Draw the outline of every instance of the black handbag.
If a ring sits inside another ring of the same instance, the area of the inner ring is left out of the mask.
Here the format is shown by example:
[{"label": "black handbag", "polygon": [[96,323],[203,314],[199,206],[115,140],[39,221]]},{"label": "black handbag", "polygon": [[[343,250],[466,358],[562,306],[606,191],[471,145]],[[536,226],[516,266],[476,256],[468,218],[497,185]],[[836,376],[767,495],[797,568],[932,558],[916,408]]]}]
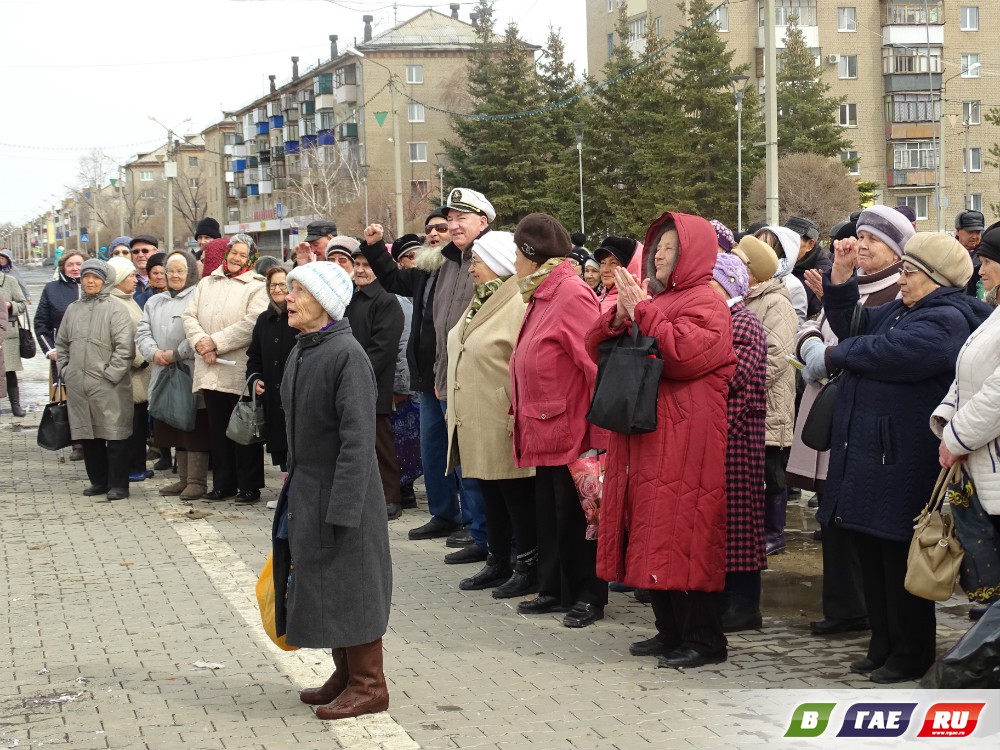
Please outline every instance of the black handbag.
[{"label": "black handbag", "polygon": [[[821,452],[829,451],[832,445],[833,416],[843,374],[843,370],[839,370],[822,387],[805,418],[801,433],[801,440],[804,445],[814,450]],[[855,336],[859,330],[863,305],[859,302],[853,311],[850,329],[850,337]]]},{"label": "black handbag", "polygon": [[[37,433],[37,445],[45,450],[57,451],[67,447],[72,444],[67,401],[64,399],[48,403],[44,409]],[[65,393],[60,379],[56,378],[57,393]]]},{"label": "black handbag", "polygon": [[25,315],[26,325],[20,325],[20,318],[18,318],[19,330],[19,351],[21,359],[31,359],[36,355],[37,351],[36,343],[31,328],[29,315]]},{"label": "black handbag", "polygon": [[623,434],[641,434],[655,431],[657,426],[657,390],[664,365],[655,337],[639,336],[639,326],[633,322],[631,333],[626,332],[616,338],[606,340],[599,345],[599,362],[595,390],[587,419],[596,426]]}]

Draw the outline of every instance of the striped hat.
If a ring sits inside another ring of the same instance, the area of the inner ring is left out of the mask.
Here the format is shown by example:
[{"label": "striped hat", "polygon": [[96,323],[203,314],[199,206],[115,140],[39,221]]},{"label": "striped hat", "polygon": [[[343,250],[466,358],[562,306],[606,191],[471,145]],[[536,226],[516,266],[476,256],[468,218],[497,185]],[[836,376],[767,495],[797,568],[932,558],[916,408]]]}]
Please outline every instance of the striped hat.
[{"label": "striped hat", "polygon": [[909,239],[914,236],[915,231],[910,221],[901,213],[893,208],[881,205],[874,205],[862,211],[858,219],[856,230],[858,235],[864,230],[883,242],[899,257],[903,257],[903,249]]}]

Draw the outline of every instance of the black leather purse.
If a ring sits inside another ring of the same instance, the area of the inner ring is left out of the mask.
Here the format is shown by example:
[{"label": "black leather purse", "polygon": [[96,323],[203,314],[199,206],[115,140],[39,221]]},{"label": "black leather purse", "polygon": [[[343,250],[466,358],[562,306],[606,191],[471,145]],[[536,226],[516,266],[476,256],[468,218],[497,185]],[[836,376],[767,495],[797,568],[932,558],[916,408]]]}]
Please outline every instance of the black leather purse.
[{"label": "black leather purse", "polygon": [[664,365],[655,337],[640,336],[638,324],[633,323],[631,333],[627,332],[616,338],[607,340],[599,345],[600,356],[595,391],[587,418],[593,425],[624,434],[641,434],[655,431],[657,426],[657,390]]},{"label": "black leather purse", "polygon": [[45,450],[57,451],[69,446],[72,442],[67,403],[61,377],[57,376],[54,380],[57,395],[64,397],[60,400],[51,402],[45,406],[39,425],[37,433],[37,445]]}]

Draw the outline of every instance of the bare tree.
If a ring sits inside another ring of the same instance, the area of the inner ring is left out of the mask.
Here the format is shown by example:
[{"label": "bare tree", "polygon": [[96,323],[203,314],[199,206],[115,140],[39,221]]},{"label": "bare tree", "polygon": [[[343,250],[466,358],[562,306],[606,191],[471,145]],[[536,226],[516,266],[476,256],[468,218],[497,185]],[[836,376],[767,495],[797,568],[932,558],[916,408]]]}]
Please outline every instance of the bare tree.
[{"label": "bare tree", "polygon": [[343,207],[357,200],[363,189],[359,166],[354,159],[346,158],[337,146],[317,146],[303,149],[299,157],[297,169],[289,169],[287,194],[300,213],[325,218],[336,216]]},{"label": "bare tree", "polygon": [[[204,167],[202,159],[198,158],[196,165],[192,165],[189,160],[189,156],[182,152],[177,155],[178,172],[173,191],[174,208],[181,216],[188,229],[188,233],[192,232],[198,223],[205,215],[207,210],[208,192],[207,172]],[[177,229],[175,225],[175,234]]]},{"label": "bare tree", "polygon": [[[71,189],[75,196],[86,209],[88,224],[92,225],[96,222],[99,226],[89,227],[114,236],[121,230],[130,233],[145,222],[140,199],[134,190],[124,182],[117,164],[99,149],[95,149],[80,159],[76,188]],[[111,179],[116,179],[116,185],[110,186]]]}]

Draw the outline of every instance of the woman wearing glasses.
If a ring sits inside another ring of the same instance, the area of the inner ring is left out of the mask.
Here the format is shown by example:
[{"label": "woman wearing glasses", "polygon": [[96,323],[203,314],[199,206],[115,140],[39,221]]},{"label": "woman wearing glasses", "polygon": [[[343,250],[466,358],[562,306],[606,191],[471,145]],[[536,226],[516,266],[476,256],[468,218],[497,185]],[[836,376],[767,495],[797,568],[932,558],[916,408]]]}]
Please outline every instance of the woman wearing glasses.
[{"label": "woman wearing glasses", "polygon": [[202,392],[207,410],[212,448],[213,489],[204,496],[208,500],[219,500],[235,496],[238,502],[257,502],[263,483],[263,447],[259,443],[247,446],[239,445],[225,436],[229,419],[244,389],[247,357],[246,351],[257,319],[268,305],[264,279],[252,270],[258,258],[254,240],[246,234],[237,234],[230,239],[223,264],[200,281],[182,317],[188,342],[195,349],[194,389]]},{"label": "woman wearing glasses", "polygon": [[267,270],[266,283],[270,305],[259,316],[254,326],[247,354],[246,378],[256,374],[256,378],[252,384],[258,396],[262,396],[266,423],[266,449],[271,456],[272,464],[280,466],[282,472],[287,471],[287,442],[284,413],[280,396],[281,381],[287,359],[296,342],[296,330],[289,326],[286,299],[288,291],[286,283],[286,269],[280,265]]}]

